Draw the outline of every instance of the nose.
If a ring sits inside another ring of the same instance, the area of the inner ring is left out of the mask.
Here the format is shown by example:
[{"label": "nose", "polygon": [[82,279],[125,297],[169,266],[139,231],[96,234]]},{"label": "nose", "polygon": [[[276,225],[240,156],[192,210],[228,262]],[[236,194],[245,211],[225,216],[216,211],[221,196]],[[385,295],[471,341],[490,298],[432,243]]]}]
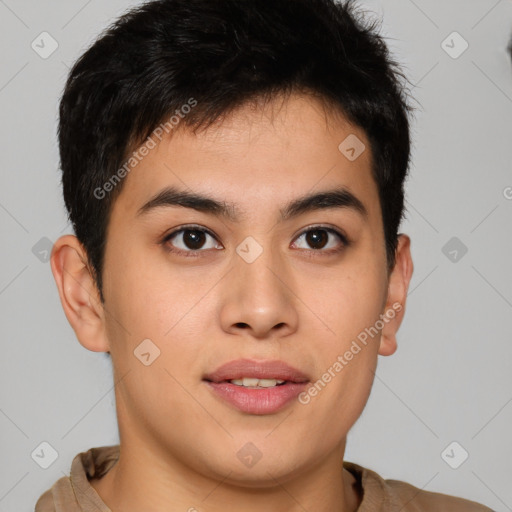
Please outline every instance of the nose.
[{"label": "nose", "polygon": [[269,248],[261,246],[263,250],[254,261],[243,257],[243,252],[234,254],[234,267],[228,274],[224,280],[220,316],[221,325],[225,332],[232,334],[248,334],[256,339],[277,338],[288,336],[297,330],[298,320],[297,306],[300,302],[293,290],[293,278],[290,269],[286,269],[286,262]]}]

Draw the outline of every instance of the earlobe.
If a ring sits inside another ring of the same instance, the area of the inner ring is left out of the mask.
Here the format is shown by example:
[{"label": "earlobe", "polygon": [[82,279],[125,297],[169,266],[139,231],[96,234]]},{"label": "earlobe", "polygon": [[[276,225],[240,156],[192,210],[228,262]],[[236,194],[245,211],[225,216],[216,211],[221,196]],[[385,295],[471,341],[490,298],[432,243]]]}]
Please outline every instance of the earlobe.
[{"label": "earlobe", "polygon": [[378,354],[386,356],[391,355],[397,350],[397,345],[396,334],[402,322],[405,312],[405,307],[409,285],[413,271],[413,264],[410,249],[410,237],[404,234],[400,234],[398,240],[396,254],[395,265],[389,277],[387,301],[383,313],[385,321],[381,334],[381,340]]},{"label": "earlobe", "polygon": [[60,298],[65,314],[79,341],[86,348],[94,352],[109,351],[108,341],[105,333],[103,308],[99,299],[99,293],[87,263],[87,254],[79,240],[74,235],[66,235],[59,238],[54,244],[50,260],[52,272],[57,286]]}]

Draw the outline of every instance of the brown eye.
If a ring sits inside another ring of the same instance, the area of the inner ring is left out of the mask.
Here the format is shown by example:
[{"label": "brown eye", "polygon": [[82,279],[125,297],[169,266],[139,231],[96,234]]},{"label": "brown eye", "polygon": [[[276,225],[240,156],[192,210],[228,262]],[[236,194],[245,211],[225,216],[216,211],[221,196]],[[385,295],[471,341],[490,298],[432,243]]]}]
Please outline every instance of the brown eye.
[{"label": "brown eye", "polygon": [[196,250],[201,248],[204,243],[206,238],[205,233],[197,230],[184,230],[182,238],[183,244],[188,248],[192,250]]},{"label": "brown eye", "polygon": [[306,241],[312,248],[317,249],[321,249],[327,244],[329,237],[325,230],[311,230],[306,233]]},{"label": "brown eye", "polygon": [[[214,237],[210,233],[205,230],[196,228],[182,228],[182,229],[175,231],[166,237],[164,241],[167,244],[171,246],[170,251],[177,250],[177,252],[189,252],[200,251],[203,249],[219,248]],[[208,240],[210,237],[211,241]]]},{"label": "brown eye", "polygon": [[[304,249],[313,249],[314,251],[329,252],[340,250],[345,246],[348,246],[348,242],[345,236],[333,229],[320,227],[315,227],[304,232],[296,239],[298,240],[303,239],[307,245],[306,247],[298,247]],[[338,238],[338,242],[336,242],[336,238]]]}]

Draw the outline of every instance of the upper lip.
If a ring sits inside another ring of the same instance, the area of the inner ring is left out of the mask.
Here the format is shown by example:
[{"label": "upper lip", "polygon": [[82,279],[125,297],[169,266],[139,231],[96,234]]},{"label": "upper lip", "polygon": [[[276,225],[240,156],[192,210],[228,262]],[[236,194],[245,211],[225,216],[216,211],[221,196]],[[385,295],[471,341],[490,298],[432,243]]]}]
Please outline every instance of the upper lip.
[{"label": "upper lip", "polygon": [[229,380],[240,379],[244,377],[263,379],[276,379],[299,383],[309,382],[308,377],[301,371],[281,361],[276,360],[268,361],[260,361],[248,359],[239,359],[223,364],[211,373],[206,374],[203,379],[216,383]]}]

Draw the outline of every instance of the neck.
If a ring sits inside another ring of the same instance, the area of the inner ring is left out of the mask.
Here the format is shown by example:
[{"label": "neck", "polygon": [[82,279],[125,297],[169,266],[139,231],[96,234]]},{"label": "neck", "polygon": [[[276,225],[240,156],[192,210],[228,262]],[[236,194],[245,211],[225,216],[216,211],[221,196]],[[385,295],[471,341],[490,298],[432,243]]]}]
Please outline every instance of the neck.
[{"label": "neck", "polygon": [[164,456],[165,448],[140,443],[140,438],[121,440],[120,458],[102,479],[91,480],[91,484],[107,506],[112,510],[122,510],[126,512],[163,512],[184,512],[198,512],[204,510],[211,512],[223,512],[227,509],[242,510],[246,512],[261,512],[261,510],[295,512],[310,510],[321,512],[356,512],[361,500],[361,494],[354,476],[342,467],[345,443],[318,464],[277,478],[271,476],[273,471],[269,469],[267,480],[255,482],[241,482],[234,477],[234,470],[218,477],[197,471],[174,457]]}]

